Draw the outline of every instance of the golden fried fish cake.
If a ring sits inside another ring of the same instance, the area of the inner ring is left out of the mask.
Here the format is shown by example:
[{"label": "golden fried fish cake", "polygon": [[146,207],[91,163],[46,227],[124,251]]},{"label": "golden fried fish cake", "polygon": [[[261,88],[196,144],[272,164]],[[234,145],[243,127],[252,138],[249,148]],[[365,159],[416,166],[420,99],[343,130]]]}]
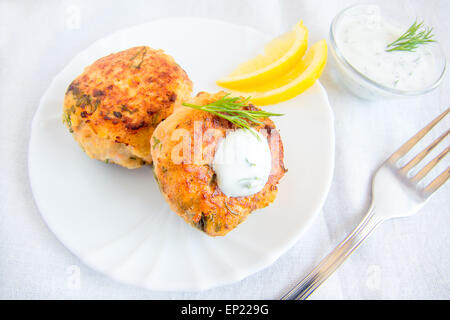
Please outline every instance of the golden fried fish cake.
[{"label": "golden fried fish cake", "polygon": [[[230,122],[210,113],[181,106],[163,122],[157,127],[152,136],[152,154],[155,177],[159,184],[160,189],[172,210],[182,217],[186,222],[212,236],[222,236],[226,234],[247,218],[252,211],[268,206],[275,199],[277,192],[277,184],[286,171],[283,162],[283,145],[279,134],[273,122],[267,118],[262,120],[264,124],[253,128],[257,130],[265,129],[272,157],[272,166],[269,178],[262,190],[250,196],[238,197],[228,197],[219,189],[212,163],[216,147],[221,138],[225,136],[226,130],[236,129]],[[212,94],[201,92],[189,102],[198,105],[204,105],[217,100],[226,94],[222,92]],[[199,127],[204,134],[210,128],[217,129],[215,134],[203,136],[202,142],[197,144],[193,141],[199,136]],[[248,109],[258,109],[249,104]],[[203,156],[199,156],[199,150],[203,150]],[[179,138],[186,138],[183,143]]]},{"label": "golden fried fish cake", "polygon": [[71,83],[66,92],[64,103],[63,121],[85,152],[92,158],[107,162],[115,163],[131,169],[139,167],[146,163],[151,163],[150,138],[156,126],[173,112],[174,105],[189,98],[192,91],[192,83],[183,69],[172,58],[161,50],[155,50],[146,46],[132,48],[116,53],[111,54],[96,61],[91,65],[85,68],[84,72]]}]

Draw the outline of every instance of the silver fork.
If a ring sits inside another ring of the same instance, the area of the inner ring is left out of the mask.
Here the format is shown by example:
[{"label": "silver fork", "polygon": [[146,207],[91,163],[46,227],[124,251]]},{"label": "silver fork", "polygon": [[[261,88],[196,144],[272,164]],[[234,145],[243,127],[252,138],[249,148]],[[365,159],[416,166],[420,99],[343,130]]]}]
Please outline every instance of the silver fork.
[{"label": "silver fork", "polygon": [[409,216],[414,214],[426,203],[436,190],[446,182],[450,176],[450,166],[424,188],[418,184],[430,171],[441,160],[449,153],[449,146],[427,164],[419,171],[414,176],[410,177],[411,170],[422,160],[443,140],[448,136],[450,129],[440,136],[426,148],[410,160],[406,165],[401,166],[397,163],[441,120],[449,113],[450,107],[440,115],[403,145],[386,160],[376,173],[372,182],[372,202],[367,213],[360,224],[300,282],[290,291],[280,299],[285,300],[304,300],[319,287],[372,232],[378,226],[384,221],[392,218]]}]

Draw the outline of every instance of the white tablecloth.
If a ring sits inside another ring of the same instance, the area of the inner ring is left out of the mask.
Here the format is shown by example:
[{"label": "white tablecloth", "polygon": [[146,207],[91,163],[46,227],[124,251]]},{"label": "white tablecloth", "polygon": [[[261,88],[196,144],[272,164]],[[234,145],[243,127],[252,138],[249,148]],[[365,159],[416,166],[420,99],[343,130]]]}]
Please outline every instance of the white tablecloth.
[{"label": "white tablecloth", "polygon": [[[322,211],[297,243],[271,266],[237,283],[203,292],[155,292],[120,284],[90,269],[61,245],[42,220],[33,200],[27,172],[27,153],[31,120],[41,97],[52,79],[77,53],[95,40],[119,29],[160,18],[192,16],[213,18],[250,26],[272,33],[283,33],[301,18],[309,29],[312,41],[327,37],[330,23],[336,12],[357,1],[238,0],[114,1],[51,1],[1,0],[0,5],[0,196],[0,298],[40,299],[44,298],[67,299],[277,299],[300,279],[359,222],[368,206],[371,176],[378,165],[404,141],[450,105],[450,78],[446,78],[442,86],[433,92],[420,97],[391,101],[367,102],[352,96],[333,77],[333,65],[331,58],[321,80],[327,90],[335,115],[336,145],[336,163],[332,187]],[[449,260],[450,214],[449,183],[416,216],[385,222],[372,236],[311,298],[316,299],[448,299],[450,295],[450,267]],[[450,1],[395,1],[376,1],[384,6],[399,6],[410,14],[425,18],[428,24],[433,25],[446,53],[450,57]],[[448,128],[450,119],[443,124]],[[449,165],[447,160],[440,169]]]}]

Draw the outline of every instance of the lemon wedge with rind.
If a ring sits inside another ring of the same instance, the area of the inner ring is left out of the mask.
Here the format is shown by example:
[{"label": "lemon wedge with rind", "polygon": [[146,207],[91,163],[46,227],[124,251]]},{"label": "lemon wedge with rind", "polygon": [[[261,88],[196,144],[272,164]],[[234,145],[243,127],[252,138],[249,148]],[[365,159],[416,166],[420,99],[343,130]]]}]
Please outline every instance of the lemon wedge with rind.
[{"label": "lemon wedge with rind", "polygon": [[248,90],[239,89],[238,95],[251,96],[250,101],[256,105],[260,106],[278,103],[292,98],[303,92],[314,84],[317,79],[321,76],[327,61],[327,45],[325,40],[321,40],[310,47],[303,58],[296,64],[292,70],[282,76],[262,85],[253,87]]},{"label": "lemon wedge with rind", "polygon": [[264,55],[260,55],[249,61],[242,64],[228,76],[217,81],[217,84],[225,88],[241,90],[247,88],[253,87],[260,84],[277,77],[289,71],[303,56],[307,48],[308,31],[301,21],[294,26],[293,30],[273,40],[265,46],[265,50]]}]

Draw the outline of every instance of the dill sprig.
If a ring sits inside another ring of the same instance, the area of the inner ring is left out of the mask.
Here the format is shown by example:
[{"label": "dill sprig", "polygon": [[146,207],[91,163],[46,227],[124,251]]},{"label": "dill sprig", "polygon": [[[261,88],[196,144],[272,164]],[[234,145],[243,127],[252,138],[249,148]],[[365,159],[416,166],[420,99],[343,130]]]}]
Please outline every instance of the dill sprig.
[{"label": "dill sprig", "polygon": [[266,118],[273,116],[281,116],[284,114],[273,113],[262,110],[247,110],[243,108],[248,106],[249,97],[243,100],[239,97],[231,97],[230,94],[226,94],[218,100],[202,106],[187,103],[183,103],[184,106],[193,108],[199,110],[208,112],[227,120],[239,128],[247,129],[258,138],[260,138],[252,128],[252,124],[264,124],[258,119]]},{"label": "dill sprig", "polygon": [[387,45],[386,50],[387,52],[396,51],[407,51],[414,52],[416,48],[420,45],[436,41],[431,37],[435,36],[432,33],[433,28],[429,28],[425,25],[423,21],[418,24],[416,19],[415,21],[408,29],[405,33],[401,35],[398,39],[391,43]]}]

